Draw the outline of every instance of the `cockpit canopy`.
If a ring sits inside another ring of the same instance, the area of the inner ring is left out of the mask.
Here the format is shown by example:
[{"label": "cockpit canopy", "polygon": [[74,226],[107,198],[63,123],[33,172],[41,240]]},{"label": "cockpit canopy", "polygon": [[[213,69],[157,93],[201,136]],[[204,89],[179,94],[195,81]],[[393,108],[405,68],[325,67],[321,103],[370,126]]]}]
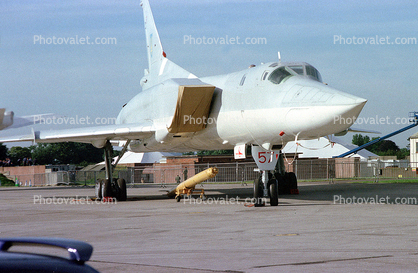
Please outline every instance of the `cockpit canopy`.
[{"label": "cockpit canopy", "polygon": [[293,76],[298,75],[312,79],[317,81],[322,82],[322,79],[320,74],[318,70],[309,64],[307,63],[292,63],[290,64],[286,64],[281,66],[277,68],[272,72],[268,78],[269,81],[275,84],[280,84],[281,82],[289,77]]}]

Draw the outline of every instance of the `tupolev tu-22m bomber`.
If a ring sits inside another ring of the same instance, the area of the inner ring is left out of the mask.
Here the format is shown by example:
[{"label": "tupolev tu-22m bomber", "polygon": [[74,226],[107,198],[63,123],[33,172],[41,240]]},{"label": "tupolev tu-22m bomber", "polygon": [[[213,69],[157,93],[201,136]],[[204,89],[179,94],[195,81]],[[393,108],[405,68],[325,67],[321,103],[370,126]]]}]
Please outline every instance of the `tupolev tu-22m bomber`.
[{"label": "tupolev tu-22m bomber", "polygon": [[[303,62],[286,63],[279,61],[266,63],[240,71],[228,74],[208,77],[198,77],[169,60],[163,49],[148,0],[143,0],[141,4],[144,17],[148,66],[141,81],[142,91],[125,104],[119,114],[115,125],[51,131],[37,131],[25,136],[2,138],[0,142],[33,141],[37,143],[73,142],[90,143],[96,147],[103,148],[105,153],[106,179],[96,184],[96,197],[115,197],[119,200],[125,200],[127,196],[125,180],[120,179],[116,181],[112,179],[112,171],[119,160],[112,164],[112,145],[123,146],[120,158],[127,149],[136,152],[186,152],[204,150],[234,149],[235,158],[245,158],[246,147],[251,146],[251,153],[261,173],[259,179],[254,182],[254,194],[256,205],[260,204],[262,197],[269,197],[271,206],[278,206],[278,193],[279,183],[286,185],[296,183],[296,176],[292,173],[285,173],[281,150],[288,141],[315,139],[324,136],[346,132],[358,116],[366,103],[365,99],[339,91],[323,83],[319,71],[310,64]],[[336,123],[336,117],[352,122]]]}]

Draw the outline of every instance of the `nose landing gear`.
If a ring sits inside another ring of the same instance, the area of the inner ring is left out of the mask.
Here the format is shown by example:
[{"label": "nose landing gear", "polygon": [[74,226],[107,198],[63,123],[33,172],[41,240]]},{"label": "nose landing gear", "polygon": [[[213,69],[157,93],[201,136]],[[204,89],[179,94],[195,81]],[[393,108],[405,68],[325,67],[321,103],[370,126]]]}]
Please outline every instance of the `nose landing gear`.
[{"label": "nose landing gear", "polygon": [[[266,151],[265,149],[258,146],[252,146],[252,155],[261,173],[259,177],[254,182],[254,207],[265,206],[265,200],[268,196],[271,206],[278,206],[278,194],[293,194],[298,193],[296,175],[291,172],[285,172],[283,156],[280,150]],[[274,171],[274,175],[270,173]]]}]

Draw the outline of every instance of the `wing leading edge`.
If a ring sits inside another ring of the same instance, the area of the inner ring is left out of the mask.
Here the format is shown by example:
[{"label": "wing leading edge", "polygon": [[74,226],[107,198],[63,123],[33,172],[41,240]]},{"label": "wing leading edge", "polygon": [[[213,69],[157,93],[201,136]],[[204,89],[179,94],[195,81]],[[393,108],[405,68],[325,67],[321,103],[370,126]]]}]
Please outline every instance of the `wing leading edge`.
[{"label": "wing leading edge", "polygon": [[0,143],[11,142],[24,142],[31,141],[35,143],[47,143],[70,142],[74,142],[89,143],[98,148],[103,148],[108,140],[119,141],[134,140],[138,139],[140,140],[152,137],[156,130],[152,124],[145,124],[133,123],[131,124],[122,124],[102,126],[59,130],[41,131],[35,131],[28,135],[9,137],[4,137],[0,138]]}]

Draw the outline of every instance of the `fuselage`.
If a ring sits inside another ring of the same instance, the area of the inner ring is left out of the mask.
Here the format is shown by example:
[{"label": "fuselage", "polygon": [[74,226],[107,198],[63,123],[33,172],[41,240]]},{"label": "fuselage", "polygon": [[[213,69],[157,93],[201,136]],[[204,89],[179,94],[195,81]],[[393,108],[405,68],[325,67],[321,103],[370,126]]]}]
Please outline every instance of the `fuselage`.
[{"label": "fuselage", "polygon": [[216,86],[212,100],[210,112],[206,121],[206,128],[199,132],[182,134],[169,134],[167,130],[173,118],[178,94],[178,85],[172,80],[168,79],[152,87],[142,91],[124,106],[117,119],[117,123],[143,123],[152,125],[156,130],[156,134],[152,138],[135,141],[130,145],[131,150],[138,152],[157,151],[175,151],[179,152],[201,150],[232,149],[236,144],[281,145],[296,139],[313,139],[341,132],[350,127],[357,117],[367,100],[336,90],[323,83],[319,72],[312,66],[306,63],[268,63],[230,74],[201,78],[202,82]]}]

